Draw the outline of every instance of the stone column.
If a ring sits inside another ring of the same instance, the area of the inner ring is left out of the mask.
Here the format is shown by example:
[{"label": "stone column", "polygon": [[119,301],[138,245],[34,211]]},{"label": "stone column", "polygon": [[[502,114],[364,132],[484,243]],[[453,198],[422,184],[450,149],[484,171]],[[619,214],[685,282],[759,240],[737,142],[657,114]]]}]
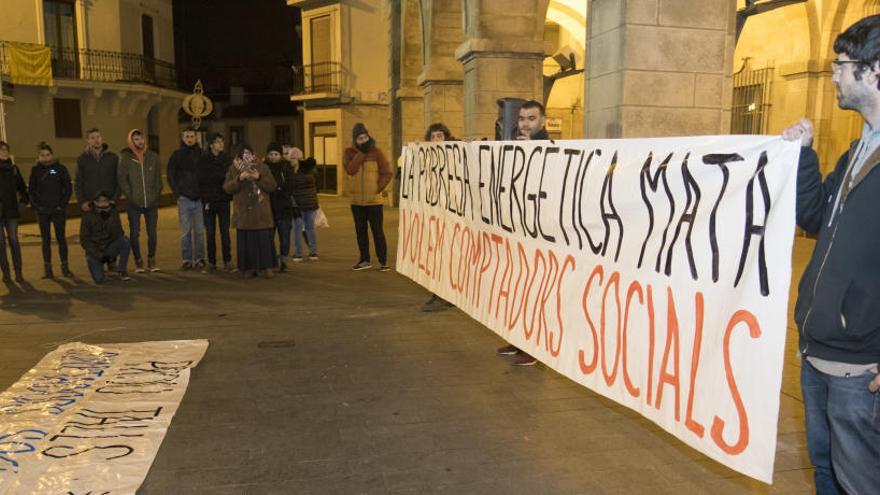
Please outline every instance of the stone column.
[{"label": "stone column", "polygon": [[585,136],[593,138],[638,137],[729,133],[732,92],[732,64],[735,24],[735,3],[728,0],[591,0],[587,26],[587,80],[585,86]]},{"label": "stone column", "polygon": [[465,13],[465,41],[457,49],[455,55],[464,67],[464,135],[494,137],[494,124],[497,117],[497,99],[504,97],[543,100],[543,71],[542,66],[544,55],[543,31],[548,0],[513,0],[502,2],[490,0],[475,0],[468,3],[468,9]]},{"label": "stone column", "polygon": [[425,32],[424,41],[425,47],[425,64],[422,72],[419,76],[418,82],[424,93],[424,128],[435,122],[442,122],[449,127],[455,136],[461,136],[463,129],[463,74],[461,64],[455,60],[455,50],[464,38],[462,24],[461,0],[427,0],[422,3],[423,7],[422,13]]}]

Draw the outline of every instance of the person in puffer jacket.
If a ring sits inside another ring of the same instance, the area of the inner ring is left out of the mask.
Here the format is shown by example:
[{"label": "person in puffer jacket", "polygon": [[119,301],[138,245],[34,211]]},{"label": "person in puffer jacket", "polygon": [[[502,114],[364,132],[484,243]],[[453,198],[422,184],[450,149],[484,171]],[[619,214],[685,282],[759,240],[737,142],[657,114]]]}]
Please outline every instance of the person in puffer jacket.
[{"label": "person in puffer jacket", "polygon": [[67,207],[72,194],[72,182],[67,168],[55,159],[51,146],[44,142],[38,145],[38,161],[31,171],[29,181],[29,191],[31,203],[37,215],[42,244],[42,251],[44,263],[44,278],[49,279],[54,278],[51,260],[51,230],[53,226],[58,247],[62,274],[66,277],[74,277],[68,266],[68,248],[65,231],[67,214]]},{"label": "person in puffer jacket", "polygon": [[7,283],[11,282],[9,261],[7,257],[7,243],[11,252],[16,283],[23,283],[21,246],[18,237],[18,224],[20,216],[20,208],[26,206],[29,200],[26,185],[19,169],[13,162],[10,153],[10,147],[6,142],[0,141],[0,269],[2,269],[2,282]]},{"label": "person in puffer jacket", "polygon": [[315,219],[319,207],[317,193],[317,187],[315,171],[316,165],[314,158],[299,160],[299,166],[297,171],[293,176],[293,196],[300,213],[294,220],[294,263],[303,261],[302,250],[302,236],[298,233],[304,231],[309,249],[309,261],[318,261],[317,242],[315,228]]}]

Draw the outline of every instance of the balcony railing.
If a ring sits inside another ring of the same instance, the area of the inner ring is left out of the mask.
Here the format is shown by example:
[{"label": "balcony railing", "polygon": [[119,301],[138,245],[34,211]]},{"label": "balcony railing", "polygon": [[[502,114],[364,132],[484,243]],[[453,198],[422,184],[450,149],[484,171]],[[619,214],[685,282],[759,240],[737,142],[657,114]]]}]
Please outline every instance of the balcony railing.
[{"label": "balcony railing", "polygon": [[[137,54],[97,50],[50,47],[51,51],[53,78],[90,81],[142,83],[167,88],[178,89],[176,70],[174,64]],[[0,72],[9,74],[8,43],[0,41]]]},{"label": "balcony railing", "polygon": [[323,63],[312,64],[294,67],[294,82],[293,95],[340,94],[343,90],[346,72],[342,64],[335,62],[321,62]]}]

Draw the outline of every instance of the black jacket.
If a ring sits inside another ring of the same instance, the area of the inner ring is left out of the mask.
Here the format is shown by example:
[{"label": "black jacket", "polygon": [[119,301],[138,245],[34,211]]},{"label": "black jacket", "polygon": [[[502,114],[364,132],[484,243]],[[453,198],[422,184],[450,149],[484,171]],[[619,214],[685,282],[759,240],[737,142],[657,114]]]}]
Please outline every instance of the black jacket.
[{"label": "black jacket", "polygon": [[293,185],[293,196],[298,208],[309,211],[318,209],[318,202],[315,169],[315,160],[310,158],[301,162],[299,169],[292,177]]},{"label": "black jacket", "polygon": [[13,164],[11,160],[0,160],[0,218],[7,219],[17,219],[20,217],[19,204],[26,205],[28,202],[27,188],[23,178],[17,166]]},{"label": "black jacket", "polygon": [[116,154],[108,150],[108,144],[103,144],[101,153],[97,157],[87,148],[77,159],[77,164],[74,187],[77,200],[80,204],[94,200],[99,193],[109,194],[113,200],[117,200],[120,194],[117,176],[117,170],[119,158]]},{"label": "black jacket", "polygon": [[231,160],[228,154],[222,153],[216,156],[208,150],[200,156],[197,167],[197,177],[199,190],[201,199],[205,204],[221,202],[228,202],[232,200],[232,196],[226,193],[223,189],[223,185],[228,170],[231,165]]},{"label": "black jacket", "polygon": [[168,162],[167,175],[167,180],[172,191],[176,197],[183,196],[193,200],[200,200],[200,195],[197,171],[198,162],[202,152],[198,145],[188,146],[181,143],[181,147],[172,154]]},{"label": "black jacket", "polygon": [[118,212],[115,206],[111,204],[109,211],[101,212],[93,207],[88,211],[83,213],[80,231],[80,243],[89,257],[98,260],[102,260],[105,251],[110,244],[124,236],[124,234]]},{"label": "black jacket", "polygon": [[69,173],[65,166],[56,161],[47,165],[37,163],[31,170],[28,188],[32,207],[40,214],[51,214],[65,212],[72,193],[72,185]]},{"label": "black jacket", "polygon": [[812,257],[800,281],[794,317],[799,329],[801,354],[823,359],[855,364],[880,363],[880,216],[877,212],[880,192],[880,149],[868,158],[851,188],[843,191],[837,212],[832,216],[842,178],[846,175],[852,148],[840,158],[834,170],[822,181],[817,154],[811,148],[802,148],[797,179],[797,222],[806,231],[818,235]]},{"label": "black jacket", "polygon": [[293,200],[293,178],[294,172],[291,164],[286,160],[282,160],[277,163],[266,162],[277,184],[277,189],[270,194],[271,206],[274,218],[293,218],[295,211]]}]

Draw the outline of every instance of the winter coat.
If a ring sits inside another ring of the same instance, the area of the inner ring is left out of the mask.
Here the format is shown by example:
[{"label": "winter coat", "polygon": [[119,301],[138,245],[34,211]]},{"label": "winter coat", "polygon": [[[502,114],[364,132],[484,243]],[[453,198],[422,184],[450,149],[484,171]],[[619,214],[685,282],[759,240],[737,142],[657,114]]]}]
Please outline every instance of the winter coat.
[{"label": "winter coat", "polygon": [[29,193],[31,204],[37,213],[48,215],[66,211],[72,192],[72,185],[69,173],[65,166],[56,161],[50,164],[38,163],[32,168],[29,179]]},{"label": "winter coat", "polygon": [[108,150],[108,145],[103,143],[101,152],[96,156],[88,147],[77,159],[77,165],[74,184],[77,201],[80,204],[94,200],[99,193],[109,194],[111,200],[117,200],[120,194],[117,173],[119,158],[116,154]]},{"label": "winter coat", "polygon": [[293,176],[293,196],[297,207],[303,210],[309,211],[318,209],[318,204],[317,189],[315,171],[315,163],[314,159],[306,159],[301,162],[298,170]]},{"label": "winter coat", "polygon": [[200,194],[198,176],[198,163],[203,151],[197,145],[187,146],[181,142],[181,145],[171,156],[168,163],[167,174],[167,180],[172,191],[176,197],[183,196],[191,200],[196,201],[200,199]]},{"label": "winter coat", "polygon": [[346,190],[350,197],[353,205],[380,205],[384,203],[383,191],[393,177],[388,161],[380,149],[374,145],[369,148],[366,154],[351,146],[345,150],[343,164],[348,177]]},{"label": "winter coat", "polygon": [[20,217],[19,204],[24,205],[28,204],[28,195],[26,186],[23,178],[17,166],[13,164],[11,160],[0,160],[0,219],[17,219]]},{"label": "winter coat", "polygon": [[80,230],[80,243],[88,256],[101,261],[108,246],[124,236],[122,226],[116,206],[112,204],[107,212],[101,212],[94,207],[83,213]]},{"label": "winter coat", "polygon": [[[141,152],[136,152],[132,139],[132,133],[129,133],[128,143],[129,147],[120,152],[120,159],[117,172],[118,181],[121,192],[126,196],[130,205],[142,208],[157,207],[162,189],[161,164],[158,154],[146,148]],[[139,159],[138,154],[142,154],[143,160]]]},{"label": "winter coat", "polygon": [[294,171],[292,165],[287,160],[282,160],[276,163],[271,163],[267,161],[266,164],[271,171],[272,175],[275,180],[277,187],[274,192],[270,195],[273,216],[277,219],[286,218],[293,218],[295,211],[293,200],[293,179]]},{"label": "winter coat", "polygon": [[223,188],[228,193],[233,195],[233,205],[232,226],[237,229],[244,230],[253,230],[270,229],[274,227],[274,223],[271,205],[270,195],[278,187],[268,166],[264,163],[255,163],[254,167],[260,175],[256,181],[250,180],[239,180],[240,171],[234,166],[229,167]]},{"label": "winter coat", "polygon": [[799,347],[802,355],[851,364],[871,364],[880,362],[880,259],[877,242],[880,237],[880,218],[877,214],[877,199],[880,195],[880,149],[868,157],[851,187],[839,187],[848,173],[849,158],[854,152],[857,140],[849,151],[841,156],[834,170],[823,181],[816,152],[806,147],[801,149],[797,182],[796,222],[806,231],[818,235],[814,251],[801,279],[794,314],[799,330]]},{"label": "winter coat", "polygon": [[197,173],[198,185],[201,199],[204,204],[228,202],[232,200],[232,196],[224,191],[223,186],[228,171],[231,166],[231,160],[228,154],[222,153],[216,156],[208,150],[200,156],[197,168]]}]

